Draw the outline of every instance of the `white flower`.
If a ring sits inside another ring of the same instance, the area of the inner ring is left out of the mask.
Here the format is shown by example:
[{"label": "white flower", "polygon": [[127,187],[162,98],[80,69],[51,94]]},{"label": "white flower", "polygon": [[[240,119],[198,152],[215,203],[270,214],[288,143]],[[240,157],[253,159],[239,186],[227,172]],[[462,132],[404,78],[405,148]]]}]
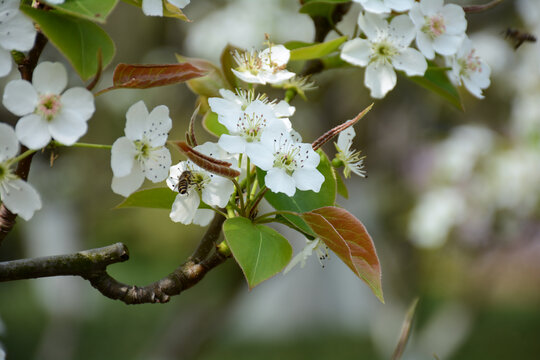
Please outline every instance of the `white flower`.
[{"label": "white flower", "polygon": [[409,14],[416,28],[416,43],[419,49],[426,58],[431,59],[435,58],[435,52],[447,56],[455,54],[459,48],[465,36],[465,32],[467,25],[465,17],[465,13],[462,7],[454,4],[448,4],[443,6],[443,0],[421,0],[420,3],[415,3],[412,8]]},{"label": "white flower", "polygon": [[239,78],[247,83],[272,84],[277,84],[285,81],[295,76],[295,74],[286,70],[286,66],[290,57],[290,51],[281,44],[276,46],[272,46],[260,52],[255,51],[240,53],[236,52],[234,56],[235,60],[239,66],[237,70],[232,69],[233,73]]},{"label": "white flower", "polygon": [[394,69],[403,70],[408,76],[423,75],[427,68],[427,62],[420,52],[408,47],[414,38],[415,32],[414,25],[407,15],[402,15],[394,17],[389,25],[381,15],[367,13],[359,16],[358,23],[363,32],[367,35],[367,39],[356,38],[345,43],[341,55],[342,59],[354,65],[361,66],[367,66],[365,74],[365,85],[370,89],[372,98],[382,98],[395,87],[397,79]]},{"label": "white flower", "polygon": [[409,10],[413,4],[413,0],[353,0],[353,1],[361,4],[365,11],[379,14],[384,13],[388,13],[394,10],[399,12]]},{"label": "white flower", "polygon": [[458,85],[464,84],[468,91],[472,93],[476,97],[481,99],[483,98],[482,91],[490,85],[490,78],[491,68],[475,53],[476,51],[472,46],[472,41],[466,37],[456,55],[446,58],[447,65],[453,69],[447,73],[452,81]]},{"label": "white flower", "polygon": [[23,116],[17,123],[15,131],[20,142],[31,149],[39,149],[47,145],[52,138],[65,145],[72,145],[87,132],[87,122],[95,111],[94,98],[91,92],[82,87],[71,88],[62,93],[67,84],[67,73],[65,67],[60,63],[42,62],[36,68],[33,74],[32,83],[25,80],[15,80],[8,83],[5,89],[3,97],[3,104],[10,111],[16,115]]},{"label": "white flower", "polygon": [[26,51],[30,50],[33,46],[36,34],[36,31],[31,20],[21,13],[19,10],[20,1],[16,0],[0,1],[0,78],[6,75],[10,72],[12,65],[12,57],[10,53],[11,50]]},{"label": "white flower", "polygon": [[231,153],[245,153],[250,157],[257,148],[253,146],[258,143],[263,133],[270,128],[276,128],[280,131],[288,131],[292,128],[288,118],[277,118],[275,107],[260,100],[255,100],[250,103],[244,108],[236,102],[228,100],[216,98],[211,98],[209,101],[213,111],[218,114],[218,121],[228,129],[229,134],[221,134],[218,144],[225,150]]},{"label": "white flower", "polygon": [[64,0],[47,0],[44,2],[55,5],[63,4],[66,1]]},{"label": "white flower", "polygon": [[301,268],[305,266],[307,258],[312,255],[314,250],[319,260],[320,266],[324,268],[323,260],[328,259],[329,255],[328,248],[325,243],[318,238],[312,241],[307,239],[306,240],[307,243],[303,250],[294,257],[283,271],[284,275],[288,273],[291,269],[299,263]]},{"label": "white flower", "polygon": [[[216,206],[222,208],[226,206],[230,197],[234,191],[234,185],[229,179],[210,173],[188,160],[180,163],[170,168],[170,174],[166,182],[170,189],[179,193],[175,198],[170,215],[171,220],[185,224],[189,224],[194,223],[198,225],[205,226],[210,222],[214,215],[214,211],[209,209],[198,209],[201,201],[210,206]],[[208,142],[193,148],[206,155],[219,159],[224,159],[222,151],[215,143]]]},{"label": "white flower", "polygon": [[0,123],[0,198],[7,209],[23,218],[23,219],[28,220],[32,217],[35,211],[41,209],[42,206],[40,196],[34,188],[26,182],[15,175],[10,168],[13,163],[12,159],[16,156],[19,151],[19,144],[16,138],[15,132],[12,127],[4,123]]},{"label": "white flower", "polygon": [[[145,15],[152,16],[163,16],[163,0],[142,0],[142,10]],[[175,6],[180,9],[186,6],[190,3],[190,0],[165,0],[169,3]]]},{"label": "white flower", "polygon": [[289,196],[293,196],[297,188],[301,190],[311,190],[318,193],[325,178],[317,169],[320,159],[319,155],[312,149],[311,144],[297,142],[291,133],[274,128],[266,130],[262,135],[260,143],[254,144],[252,153],[249,155],[251,160],[255,165],[263,170],[267,171],[265,178],[265,184],[273,192],[282,192]]},{"label": "white flower", "polygon": [[362,177],[366,177],[366,171],[362,169],[364,166],[363,161],[363,157],[360,156],[361,153],[358,151],[351,150],[352,142],[356,134],[352,126],[339,133],[337,143],[334,144],[338,152],[336,155],[336,157],[340,162],[344,164],[344,177],[346,178],[350,177],[350,173],[352,172]]},{"label": "white flower", "polygon": [[112,190],[116,193],[127,197],[141,186],[145,177],[155,183],[167,178],[169,168],[171,164],[171,156],[169,150],[164,146],[167,140],[168,134],[172,126],[172,121],[169,116],[169,109],[163,105],[158,106],[149,114],[143,101],[139,101],[130,107],[126,114],[125,136],[117,139],[112,146],[111,155],[111,166],[113,171]]}]

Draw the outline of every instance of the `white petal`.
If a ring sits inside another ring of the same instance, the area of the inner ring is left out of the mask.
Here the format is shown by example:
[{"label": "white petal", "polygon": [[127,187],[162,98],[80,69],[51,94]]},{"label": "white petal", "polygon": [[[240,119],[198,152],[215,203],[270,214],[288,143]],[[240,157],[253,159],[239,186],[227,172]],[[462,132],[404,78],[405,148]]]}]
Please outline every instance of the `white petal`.
[{"label": "white petal", "polygon": [[17,137],[21,143],[31,149],[39,149],[45,146],[50,142],[51,138],[48,126],[48,122],[46,120],[35,114],[31,114],[22,118],[17,122],[15,130]]},{"label": "white petal", "polygon": [[[211,108],[214,113],[218,114],[219,118],[225,118],[225,122],[219,121],[228,128],[229,128],[226,122],[232,122],[235,127],[238,119],[239,113],[241,114],[242,109],[240,104],[235,101],[214,97],[208,99],[208,102]],[[227,120],[231,118],[233,120]],[[231,94],[233,93],[229,91]],[[236,128],[233,129],[236,130]]]},{"label": "white petal", "polygon": [[190,3],[190,0],[166,0],[170,3],[181,9],[186,6]]},{"label": "white petal", "polygon": [[388,24],[383,16],[369,12],[364,14],[360,13],[358,20],[358,24],[369,40],[374,40],[378,38],[382,33],[387,33],[388,29]]},{"label": "white petal", "polygon": [[63,64],[56,62],[41,62],[36,68],[33,74],[32,83],[39,94],[60,94],[65,89],[68,80],[67,76],[67,72]]},{"label": "white petal", "polygon": [[295,182],[293,178],[289,175],[282,169],[276,168],[271,168],[267,173],[265,177],[265,183],[268,188],[273,192],[277,193],[282,192],[289,196],[293,196],[296,191]]},{"label": "white petal", "polygon": [[480,66],[480,70],[472,73],[470,76],[471,80],[475,82],[479,87],[483,89],[488,87],[490,84],[490,76],[491,70],[488,64],[483,61],[481,61]]},{"label": "white petal", "polygon": [[483,99],[484,97],[482,94],[482,90],[480,86],[475,82],[470,79],[471,78],[464,77],[463,79],[463,83],[466,88],[471,94],[480,99]]},{"label": "white petal", "polygon": [[352,126],[344,130],[338,135],[337,146],[338,146],[340,150],[345,152],[349,150],[352,144],[352,142],[356,134],[354,129]]},{"label": "white petal", "polygon": [[413,3],[413,0],[385,0],[385,4],[390,7],[390,8],[399,12],[408,10],[412,7]]},{"label": "white petal", "polygon": [[416,34],[415,27],[412,21],[409,16],[405,15],[399,15],[392,19],[390,25],[389,36],[395,44],[397,44],[401,47],[406,47],[410,45]]},{"label": "white petal", "polygon": [[377,65],[372,63],[366,68],[365,77],[364,81],[366,86],[371,90],[371,97],[380,99],[384,97],[387,93],[395,87],[397,80],[396,75],[394,70],[391,66],[385,65]]},{"label": "white petal", "polygon": [[420,9],[419,3],[415,3],[409,12],[409,15],[414,24],[416,29],[419,29],[424,25],[425,21],[424,14],[423,15]]},{"label": "white petal", "polygon": [[0,188],[1,195],[1,199],[4,204],[12,213],[17,214],[26,220],[29,220],[33,215],[35,211],[41,209],[42,206],[40,197],[36,190],[31,185],[20,179],[15,179],[15,180],[4,182]]},{"label": "white petal", "polygon": [[12,58],[10,51],[4,49],[0,47],[0,77],[3,77],[9,74],[11,70],[13,61]]},{"label": "white petal", "polygon": [[164,147],[160,147],[151,151],[149,158],[145,160],[144,165],[144,171],[146,178],[150,180],[155,183],[162,181],[166,179],[168,175],[171,162],[171,157],[170,153],[168,149]]},{"label": "white petal", "polygon": [[215,212],[213,210],[207,209],[197,209],[195,213],[195,215],[193,219],[193,223],[200,226],[207,226],[213,218],[215,216]]},{"label": "white petal", "polygon": [[71,117],[76,117],[84,121],[90,119],[93,114],[95,110],[94,97],[92,93],[85,88],[79,87],[75,87],[69,89],[64,92],[61,96],[62,109],[70,114]]},{"label": "white petal", "polygon": [[442,55],[447,56],[452,55],[456,53],[460,47],[464,37],[463,36],[455,35],[443,34],[437,38],[433,42],[433,47],[436,52]]},{"label": "white petal", "polygon": [[258,76],[246,71],[247,72],[241,72],[234,69],[230,70],[240,79],[245,82],[250,83],[254,83],[265,84],[265,81],[259,78]]},{"label": "white petal", "polygon": [[246,154],[250,159],[253,164],[261,169],[266,171],[271,169],[273,167],[274,157],[272,150],[266,146],[260,143],[250,143],[246,145]]},{"label": "white petal", "polygon": [[394,67],[399,70],[405,71],[408,76],[423,76],[427,68],[427,62],[422,54],[418,50],[410,48],[407,48],[400,54],[394,57],[393,62]]},{"label": "white petal", "polygon": [[377,14],[388,12],[391,11],[389,7],[385,5],[384,0],[360,0],[360,2],[366,11]]},{"label": "white petal", "polygon": [[433,47],[433,41],[428,35],[421,31],[417,33],[416,40],[416,44],[418,48],[424,56],[428,59],[434,59],[435,55],[435,53]]},{"label": "white petal", "polygon": [[317,167],[319,165],[320,161],[320,157],[318,153],[314,151],[311,145],[312,144],[305,143],[300,145],[300,155],[303,160],[303,167],[312,169]]},{"label": "white petal", "polygon": [[0,162],[4,162],[5,160],[10,159],[16,156],[19,150],[19,144],[16,137],[15,130],[9,125],[4,123],[0,123]]},{"label": "white petal", "polygon": [[443,0],[423,0],[420,2],[420,6],[422,10],[422,12],[426,15],[433,15],[440,11],[443,6]]},{"label": "white petal", "polygon": [[245,139],[239,136],[231,136],[233,135],[222,134],[218,141],[219,146],[220,146],[226,151],[232,153],[244,153],[247,143]]},{"label": "white petal", "polygon": [[142,10],[145,15],[152,16],[163,16],[163,7],[162,0],[143,0],[142,3]]},{"label": "white petal", "polygon": [[282,66],[288,63],[290,56],[290,51],[282,45],[277,45],[268,48],[262,51],[259,56],[263,61],[265,65],[269,65],[269,61],[274,64],[277,64],[278,66]]},{"label": "white petal", "polygon": [[147,135],[150,140],[150,143],[153,147],[162,146],[166,143],[169,131],[171,130],[172,125],[172,121],[169,115],[169,111],[168,107],[164,105],[161,105],[154,108],[148,117],[147,124],[148,124]]},{"label": "white petal", "polygon": [[0,31],[0,46],[9,50],[28,51],[33,47],[36,34],[36,31],[31,20],[17,10],[17,13],[10,19],[1,23],[3,30],[5,26],[10,31],[6,31]]},{"label": "white petal", "polygon": [[38,103],[38,95],[31,83],[25,80],[13,80],[6,85],[3,96],[3,105],[11,112],[16,115],[21,116],[32,113],[35,109]]},{"label": "white petal", "polygon": [[228,179],[212,174],[210,183],[205,186],[202,191],[202,200],[207,204],[211,206],[225,207],[227,205],[228,201],[234,190],[234,186],[232,182]]},{"label": "white petal", "polygon": [[135,162],[132,168],[131,173],[123,177],[119,177],[113,176],[112,185],[111,185],[113,192],[114,192],[125,197],[127,197],[134,192],[143,184],[144,180],[144,175],[137,162]]},{"label": "white petal", "polygon": [[136,150],[135,146],[132,141],[125,137],[120,137],[113,143],[111,151],[111,166],[114,176],[119,177],[127,176],[131,172],[135,158],[136,154]]},{"label": "white petal", "polygon": [[200,199],[199,194],[195,191],[191,191],[184,195],[178,194],[176,197],[171,209],[170,216],[171,220],[175,222],[179,222],[186,225],[191,224],[193,220],[197,210],[200,203]]},{"label": "white petal", "polygon": [[357,38],[346,42],[343,47],[340,57],[345,61],[354,65],[361,66],[366,66],[369,62],[370,58],[372,54],[371,45],[367,40]]},{"label": "white petal", "polygon": [[324,176],[316,169],[297,169],[293,174],[293,178],[296,184],[296,187],[301,190],[311,190],[318,193],[321,187],[325,180]]},{"label": "white petal", "polygon": [[289,117],[295,114],[295,108],[294,106],[290,106],[286,101],[282,100],[280,102],[273,106],[274,114],[278,117]]},{"label": "white petal", "polygon": [[86,132],[88,127],[86,121],[79,119],[64,111],[60,111],[60,113],[51,120],[49,122],[49,130],[52,137],[56,140],[65,145],[69,146],[73,144],[83,136]]},{"label": "white petal", "polygon": [[141,140],[143,136],[144,132],[147,128],[147,119],[149,114],[145,104],[142,100],[130,106],[126,114],[126,124],[124,130],[127,137],[132,141]]},{"label": "white petal", "polygon": [[465,13],[462,7],[454,4],[446,4],[441,11],[441,12],[447,24],[446,30],[449,34],[462,35],[466,30],[467,26],[467,22],[465,17]]}]

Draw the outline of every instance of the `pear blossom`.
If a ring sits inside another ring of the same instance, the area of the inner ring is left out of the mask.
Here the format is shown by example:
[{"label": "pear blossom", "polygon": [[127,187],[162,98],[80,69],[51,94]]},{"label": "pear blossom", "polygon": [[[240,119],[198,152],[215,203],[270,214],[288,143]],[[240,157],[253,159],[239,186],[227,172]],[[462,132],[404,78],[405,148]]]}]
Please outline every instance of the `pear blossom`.
[{"label": "pear blossom", "polygon": [[360,156],[360,151],[355,151],[351,149],[352,142],[356,134],[352,126],[339,133],[337,143],[334,144],[338,152],[336,155],[336,159],[345,166],[343,171],[345,179],[346,178],[350,177],[350,173],[352,172],[362,177],[366,177],[366,171],[362,169],[364,168],[363,159],[365,158]]},{"label": "pear blossom", "polygon": [[470,93],[476,97],[481,99],[483,98],[482,91],[490,85],[490,76],[491,70],[488,64],[487,64],[476,54],[476,50],[472,46],[472,42],[470,39],[466,38],[463,42],[461,47],[455,55],[446,58],[446,64],[452,68],[448,73],[449,77],[455,84],[459,85],[463,84]]},{"label": "pear blossom", "polygon": [[[208,100],[212,110],[218,114],[218,121],[227,128],[229,134],[222,134],[217,143],[225,150],[231,153],[246,153],[250,158],[257,149],[255,145],[259,142],[262,135],[267,129],[276,128],[280,131],[288,132],[291,128],[291,124],[288,118],[277,116],[288,113],[292,111],[281,105],[273,106],[258,99],[251,102],[245,107],[242,105],[238,104],[238,97],[233,101],[225,99],[213,98]],[[226,97],[231,94],[225,93]]]},{"label": "pear blossom", "polygon": [[[145,15],[152,16],[163,16],[163,0],[142,0],[142,10]],[[190,3],[190,0],[165,0],[169,3],[180,9],[184,8],[186,6]]]},{"label": "pear blossom", "polygon": [[399,12],[409,10],[413,4],[414,0],[353,0],[353,1],[361,4],[365,11],[379,14],[384,13],[388,13],[394,10]]},{"label": "pear blossom", "polygon": [[0,198],[5,207],[13,213],[17,214],[27,221],[33,216],[35,211],[41,209],[41,200],[39,195],[35,189],[25,181],[21,179],[13,173],[11,166],[13,165],[13,160],[19,151],[19,144],[16,138],[15,132],[12,127],[4,123],[0,123]]},{"label": "pear blossom", "polygon": [[10,111],[16,115],[23,116],[17,123],[15,130],[17,137],[21,143],[31,149],[39,149],[47,145],[53,138],[65,145],[72,145],[87,132],[87,122],[95,111],[94,98],[91,92],[82,87],[71,88],[62,93],[67,84],[67,73],[65,68],[61,63],[43,62],[36,67],[31,82],[24,80],[13,80],[8,83],[3,94],[3,104]]},{"label": "pear blossom", "polygon": [[462,7],[454,4],[448,4],[443,6],[443,0],[422,0],[418,3],[415,3],[409,13],[409,15],[415,25],[416,33],[416,44],[418,48],[427,59],[434,59],[436,53],[447,56],[455,54],[459,48],[465,36],[465,31],[467,26],[467,22],[465,18],[465,13]]},{"label": "pear blossom", "polygon": [[286,70],[286,66],[290,57],[290,51],[282,45],[271,46],[260,52],[253,51],[241,53],[237,52],[234,54],[234,58],[238,65],[238,69],[232,69],[233,73],[239,78],[247,83],[272,84],[279,84],[295,76],[295,74]]},{"label": "pear blossom", "polygon": [[258,167],[268,173],[265,176],[265,185],[272,191],[277,193],[282,192],[289,196],[294,196],[297,187],[300,190],[311,190],[318,193],[325,178],[317,169],[320,159],[319,155],[312,149],[311,144],[298,142],[294,135],[286,131],[281,131],[276,128],[265,130],[261,137],[260,143],[253,144],[253,150],[250,156],[251,161]]},{"label": "pear blossom", "polygon": [[321,267],[325,268],[323,261],[329,258],[328,248],[325,243],[318,238],[312,240],[305,239],[307,243],[303,250],[296,255],[290,262],[286,267],[283,272],[284,276],[286,274],[300,262],[300,268],[304,268],[307,258],[313,254],[314,250],[316,254]]},{"label": "pear blossom", "polygon": [[36,31],[32,21],[19,11],[20,0],[0,1],[0,77],[6,76],[10,71],[12,67],[12,57],[10,53],[11,50],[26,51],[30,50],[33,46],[36,34]]},{"label": "pear blossom", "polygon": [[[174,201],[170,215],[171,220],[187,225],[193,223],[202,226],[206,226],[212,219],[214,215],[214,211],[210,209],[198,208],[202,200],[206,205],[215,206],[222,208],[226,206],[234,190],[234,185],[229,179],[213,174],[205,170],[188,160],[189,161],[183,161],[171,167],[169,176],[166,181],[169,188],[174,191],[179,192]],[[229,158],[223,156],[223,151],[214,143],[207,142],[207,143],[195,147],[194,149],[204,154],[215,158],[224,160]],[[182,186],[180,182],[185,175],[185,172],[189,172],[189,179]]]},{"label": "pear blossom", "polygon": [[143,101],[139,101],[130,107],[126,114],[125,136],[119,138],[113,143],[111,153],[111,166],[113,171],[112,190],[118,194],[127,197],[141,186],[145,177],[155,183],[165,180],[168,174],[168,170],[171,164],[171,156],[169,151],[165,146],[169,132],[172,126],[172,121],[169,116],[169,109],[163,105],[158,106],[149,113]]},{"label": "pear blossom", "polygon": [[409,76],[420,76],[424,74],[427,68],[427,63],[423,55],[418,51],[409,47],[415,35],[414,25],[407,15],[395,16],[389,24],[381,15],[366,13],[359,16],[358,23],[360,27],[366,35],[367,39],[356,38],[345,43],[341,53],[341,58],[347,62],[359,66],[367,66],[365,74],[365,85],[370,89],[372,98],[382,98],[395,87],[397,80],[394,68],[403,71]]}]

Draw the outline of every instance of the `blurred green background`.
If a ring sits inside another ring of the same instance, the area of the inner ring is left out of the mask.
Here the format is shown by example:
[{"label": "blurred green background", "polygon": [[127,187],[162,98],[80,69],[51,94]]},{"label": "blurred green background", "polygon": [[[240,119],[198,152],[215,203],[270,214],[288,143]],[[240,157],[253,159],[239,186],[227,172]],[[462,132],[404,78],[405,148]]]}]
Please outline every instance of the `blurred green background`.
[{"label": "blurred green background", "polygon": [[[540,44],[528,43],[514,51],[512,42],[504,39],[504,30],[512,27],[540,35],[540,2],[533,0],[507,1],[485,13],[468,15],[468,32],[482,57],[492,66],[492,84],[481,101],[462,91],[465,113],[399,75],[397,87],[356,125],[356,147],[366,154],[367,179],[348,179],[350,198],[338,201],[365,223],[375,242],[382,265],[386,305],[380,304],[365,286],[333,255],[324,270],[311,258],[306,266],[268,280],[249,292],[238,266],[231,260],[211,272],[198,285],[163,305],[130,306],[105,298],[82,279],[67,277],[2,283],[0,287],[0,342],[11,359],[390,359],[408,306],[418,296],[420,300],[411,337],[403,359],[516,359],[540,359],[540,233],[539,210],[540,178]],[[48,153],[35,155],[29,180],[42,195],[43,207],[29,223],[21,219],[1,248],[0,260],[65,253],[122,242],[130,248],[130,261],[108,267],[112,275],[122,282],[145,285],[168,274],[192,252],[204,229],[170,222],[167,211],[138,209],[113,209],[122,199],[111,191],[110,153],[105,150],[59,149],[59,157],[50,168]],[[171,19],[145,17],[140,10],[120,2],[105,27],[118,46],[114,63],[174,63],[174,53],[216,61],[227,42],[243,48],[261,48],[266,32],[276,44],[292,40],[312,41],[313,27],[309,17],[298,13],[297,1],[196,1],[183,10],[194,22],[184,23]],[[353,116],[372,102],[363,83],[363,69],[351,67],[314,76],[318,89],[308,93],[308,103],[298,98],[292,103],[298,109],[291,120],[306,142]],[[123,135],[126,108],[142,98],[150,109],[162,103],[170,108],[174,126],[169,139],[181,139],[197,98],[183,84],[147,90],[117,90],[96,98],[97,110],[82,141],[109,144]],[[353,31],[359,9],[354,6],[339,27],[347,35]],[[50,44],[41,60],[65,61]],[[297,252],[304,246],[304,240],[282,228]],[[112,68],[107,69],[99,87],[111,84]],[[16,118],[1,108],[1,120],[14,124]],[[271,98],[283,96],[279,91],[266,88]],[[213,140],[198,126],[198,138]],[[71,85],[80,85],[80,80],[72,73]],[[175,162],[182,158],[173,150]],[[332,144],[325,148],[332,155]]]}]

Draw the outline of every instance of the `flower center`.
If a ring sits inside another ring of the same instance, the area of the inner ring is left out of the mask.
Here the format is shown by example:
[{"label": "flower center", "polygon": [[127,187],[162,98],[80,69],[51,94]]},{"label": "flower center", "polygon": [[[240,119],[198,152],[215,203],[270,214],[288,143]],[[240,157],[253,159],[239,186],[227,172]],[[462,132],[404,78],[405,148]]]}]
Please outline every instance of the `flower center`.
[{"label": "flower center", "polygon": [[261,114],[254,113],[250,114],[244,112],[242,116],[239,119],[237,126],[242,137],[246,139],[247,142],[254,142],[259,141],[262,131],[267,125],[267,121],[265,117]]},{"label": "flower center", "polygon": [[274,139],[274,157],[273,168],[279,168],[284,169],[288,175],[292,175],[293,172],[299,168],[303,167],[303,163],[305,159],[301,159],[301,149],[298,143],[296,143],[289,138],[288,137],[284,138],[283,137],[279,139]]},{"label": "flower center", "polygon": [[438,37],[446,32],[445,20],[443,16],[439,14],[431,17],[426,17],[424,25],[421,30],[433,39]]},{"label": "flower center", "polygon": [[470,72],[482,72],[481,65],[481,61],[479,56],[475,55],[475,49],[472,49],[467,56],[458,60],[460,68],[460,76],[468,76]]},{"label": "flower center", "polygon": [[143,138],[142,140],[137,140],[134,142],[136,149],[136,154],[135,158],[138,160],[149,158],[152,148],[149,143],[148,140]]},{"label": "flower center", "polygon": [[241,72],[248,72],[254,75],[257,75],[261,69],[263,65],[261,60],[257,53],[253,51],[240,53],[237,51],[233,56],[234,60],[239,66],[237,70]]},{"label": "flower center", "polygon": [[386,40],[382,40],[381,42],[375,43],[372,44],[372,55],[371,62],[384,63],[391,64],[391,59],[399,53],[399,52],[395,46],[391,43]]},{"label": "flower center", "polygon": [[16,179],[18,177],[10,171],[10,166],[8,163],[4,162],[5,163],[0,163],[0,184],[4,183],[4,182]]},{"label": "flower center", "polygon": [[62,105],[60,100],[60,96],[56,94],[43,94],[39,96],[39,101],[36,110],[37,113],[49,121],[53,119],[57,115],[60,110]]}]

